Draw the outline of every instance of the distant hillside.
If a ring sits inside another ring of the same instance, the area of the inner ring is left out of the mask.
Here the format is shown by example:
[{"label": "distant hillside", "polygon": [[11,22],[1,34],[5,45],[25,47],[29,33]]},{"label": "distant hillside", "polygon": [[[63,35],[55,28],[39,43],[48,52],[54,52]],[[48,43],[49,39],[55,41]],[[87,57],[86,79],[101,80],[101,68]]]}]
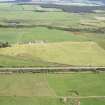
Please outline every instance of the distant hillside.
[{"label": "distant hillside", "polygon": [[58,0],[61,1],[65,1],[73,3],[77,3],[90,4],[94,4],[101,5],[105,5],[105,0]]}]

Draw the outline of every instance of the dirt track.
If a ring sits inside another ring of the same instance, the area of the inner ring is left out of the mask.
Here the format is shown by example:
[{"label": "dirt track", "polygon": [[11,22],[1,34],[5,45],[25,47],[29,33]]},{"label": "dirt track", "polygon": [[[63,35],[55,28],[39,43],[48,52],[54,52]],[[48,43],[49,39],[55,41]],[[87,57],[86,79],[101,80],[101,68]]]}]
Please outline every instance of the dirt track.
[{"label": "dirt track", "polygon": [[86,67],[88,66],[85,67],[81,66],[83,67],[77,66],[79,67],[75,66],[77,67],[73,66],[75,67],[37,67],[23,68],[0,68],[0,73],[11,73],[9,72],[14,73],[25,73],[29,72],[36,73],[42,73],[55,72],[59,72],[57,73],[64,72],[85,72],[89,71],[94,72],[105,72],[105,67]]},{"label": "dirt track", "polygon": [[[77,99],[89,99],[93,98],[94,99],[100,99],[105,98],[105,96],[79,96],[75,97],[69,96],[71,97],[66,97],[66,98]],[[64,98],[64,97],[57,96],[59,97],[56,98]]]}]

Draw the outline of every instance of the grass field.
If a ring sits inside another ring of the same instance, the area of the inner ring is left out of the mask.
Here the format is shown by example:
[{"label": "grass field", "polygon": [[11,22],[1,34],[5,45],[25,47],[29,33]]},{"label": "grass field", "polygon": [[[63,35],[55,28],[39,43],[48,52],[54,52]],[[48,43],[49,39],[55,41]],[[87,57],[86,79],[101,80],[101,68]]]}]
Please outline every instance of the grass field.
[{"label": "grass field", "polygon": [[[104,88],[105,74],[103,73],[99,74],[85,73],[87,74],[76,73],[70,74],[20,74],[6,75],[1,75],[0,78],[0,105],[40,105],[65,105],[55,96],[68,96],[71,94],[67,92],[70,90],[75,90],[79,92],[80,96],[104,96],[105,92]],[[105,101],[104,99],[81,99],[81,105],[104,105]]]},{"label": "grass field", "polygon": [[[49,62],[61,64],[75,65],[86,66],[105,66],[105,51],[96,44],[97,43],[91,42],[63,42],[59,43],[53,43],[31,44],[32,45],[27,44],[19,45],[15,45],[9,48],[4,48],[0,49],[0,55],[1,55],[7,56],[14,57],[18,58],[17,61],[18,62],[19,57],[20,59],[24,61],[25,60],[29,60],[28,62],[30,62],[28,66],[30,66],[30,63],[33,66],[37,66],[37,64],[33,63],[35,62],[31,63],[37,58],[41,58],[39,59],[46,62]],[[13,63],[9,63],[9,61],[5,61],[8,63],[12,66],[15,62]],[[0,62],[2,62],[2,59],[0,59]],[[23,66],[27,67],[26,65]],[[40,62],[39,65],[41,64]],[[27,64],[27,62],[25,63]]]},{"label": "grass field", "polygon": [[[57,98],[45,97],[14,97],[11,96],[7,97],[0,97],[0,104],[3,105],[65,105],[61,103],[60,104],[59,100],[55,99]],[[101,100],[100,103],[102,103]]]},{"label": "grass field", "polygon": [[[37,75],[27,74],[23,75],[19,74],[19,75],[17,74],[15,75],[13,75],[1,76],[0,82],[1,84],[0,90],[3,90],[1,91],[0,92],[0,96],[55,96],[55,92],[50,88],[47,81],[46,80],[46,76],[42,74],[43,75]],[[2,82],[3,81],[5,82]]]},{"label": "grass field", "polygon": [[[16,21],[21,23],[19,24],[32,25],[39,25],[37,24],[43,25],[56,26],[60,26],[67,27],[84,29],[85,28],[96,28],[105,27],[105,25],[104,20],[97,20],[96,16],[97,17],[100,17],[98,18],[104,17],[104,14],[96,13],[97,14],[92,13],[86,14],[80,14],[61,12],[40,12],[32,11],[25,11],[25,9],[27,10],[27,8],[30,10],[32,10],[36,8],[33,6],[23,6],[8,4],[0,4],[0,24],[3,25],[8,25],[8,22],[14,22]],[[105,37],[104,33],[95,33],[79,32],[75,31],[77,32],[64,31],[52,29],[48,29],[44,27],[23,28],[5,28],[1,27],[0,30],[0,43],[1,41],[5,42],[7,41],[10,43],[27,43],[37,41],[57,42],[68,41],[92,41],[96,42],[104,49]],[[24,10],[22,9],[23,7],[24,9]]]},{"label": "grass field", "polygon": [[29,57],[26,57],[29,55],[26,55],[22,54],[24,55],[20,57],[18,56],[12,56],[4,55],[0,55],[0,67],[46,67],[51,66],[49,67],[56,66],[54,67],[59,66],[64,66],[62,64],[50,62],[39,59],[41,58],[34,57],[34,59],[33,59]]},{"label": "grass field", "polygon": [[[55,43],[54,45],[52,44],[47,44],[46,47],[42,47],[45,45],[38,45],[44,49],[40,48],[36,49],[37,43],[34,48],[34,45],[30,46],[26,45],[22,46],[19,45],[20,48],[15,47],[4,49],[0,49],[1,50],[0,54],[1,54],[0,58],[1,66],[6,66],[6,67],[10,65],[14,67],[15,66],[26,66],[26,65],[30,66],[34,66],[44,65],[41,63],[45,62],[47,62],[43,64],[49,65],[48,62],[54,62],[73,65],[105,65],[104,62],[104,51],[96,45],[94,45],[90,42],[95,42],[103,48],[105,48],[104,45],[105,41],[105,37],[104,33],[93,33],[83,32],[73,31],[75,32],[66,31],[55,29],[50,29],[43,27],[22,28],[6,28],[0,27],[0,42],[8,42],[11,44],[21,44],[25,43],[26,44],[32,42],[32,43],[39,42],[51,43],[51,42]],[[86,28],[99,27],[104,27],[104,22],[103,20],[99,20],[104,14],[96,14],[92,13],[86,14],[80,14],[61,12],[40,12],[32,11],[36,8],[33,6],[23,6],[8,4],[0,4],[0,24],[10,24],[7,22],[12,22],[16,21],[21,23],[19,24],[42,24],[42,25],[46,24],[56,26],[72,27],[81,28],[88,27]],[[56,47],[56,42],[67,42],[65,41],[77,42],[73,44],[61,44],[61,46],[57,45]],[[87,45],[81,42],[86,42],[89,41]],[[16,52],[16,56],[12,56],[14,55],[12,51],[13,50],[15,54]],[[45,52],[41,53],[43,50],[47,50]],[[31,52],[32,51],[33,51],[30,55],[29,48]],[[23,48],[24,50],[25,51],[21,52]],[[50,50],[52,49],[56,50],[54,51]],[[86,52],[87,48],[89,50]],[[99,25],[99,23],[103,23]],[[97,18],[97,16],[98,17],[98,21]],[[88,24],[88,25],[85,24],[89,23]],[[34,57],[34,59],[31,58]],[[26,11],[29,10],[31,11]],[[99,50],[101,51],[96,51]],[[78,63],[81,62],[83,63]]]},{"label": "grass field", "polygon": [[79,92],[80,96],[93,96],[91,95],[95,96],[96,94],[96,96],[100,95],[104,96],[105,94],[105,92],[103,82],[105,81],[104,74],[95,74],[89,73],[91,74],[87,73],[87,74],[82,73],[84,74],[78,73],[71,74],[73,73],[69,74],[67,74],[63,75],[65,74],[58,75],[54,74],[56,75],[50,74],[52,75],[48,75],[48,79],[49,83],[54,90],[55,90],[56,94],[62,96],[69,95],[71,94],[67,91],[74,90],[78,92]]},{"label": "grass field", "polygon": [[98,74],[90,73],[72,73],[70,74],[18,74],[4,75],[0,75],[0,96],[31,96],[49,96],[53,97],[58,96],[65,96],[72,95],[67,91],[71,90],[75,90],[80,93],[78,94],[81,96],[103,96],[105,95],[105,91],[104,89],[105,85],[104,84],[105,78],[105,74],[103,73]]},{"label": "grass field", "polygon": [[14,43],[26,43],[38,41],[53,42],[69,41],[84,41],[88,40],[88,38],[82,35],[74,35],[74,33],[70,32],[63,31],[57,30],[51,29],[53,30],[41,27],[36,27],[38,28],[32,28],[26,29],[28,28],[18,29],[14,29],[10,28],[4,29],[5,28],[0,28],[0,41],[2,42],[6,42],[6,41],[13,44]]},{"label": "grass field", "polygon": [[[0,42],[9,42],[11,47],[4,48],[0,48],[0,67],[32,67],[61,66],[65,65],[74,66],[105,66],[105,33],[94,32],[88,31],[65,31],[60,29],[56,29],[46,28],[45,25],[52,26],[71,28],[82,29],[91,29],[95,28],[104,30],[105,25],[105,21],[103,20],[105,15],[100,13],[77,14],[73,13],[59,12],[35,12],[36,7],[32,6],[23,6],[8,4],[0,4]],[[69,100],[65,103],[60,100],[59,97],[70,96],[75,96],[71,91],[76,91],[81,96],[105,96],[105,73],[73,73],[72,72],[67,74],[46,74],[42,73],[38,74],[27,73],[23,74],[22,73],[18,74],[19,73],[9,74],[0,74],[0,105],[75,105],[69,103],[73,100]],[[80,99],[80,105],[105,105],[105,98],[95,99],[87,98],[89,99]],[[27,26],[30,25],[34,25],[31,27],[9,27],[15,23],[19,25]]]},{"label": "grass field", "polygon": [[[0,97],[0,104],[3,105],[65,105],[58,100],[59,99],[48,97]],[[103,99],[89,99],[85,100],[81,100],[81,105],[105,105],[105,100]],[[69,105],[69,104],[70,103],[66,104]]]},{"label": "grass field", "polygon": [[[97,20],[96,16],[97,17],[104,17],[104,14],[96,14],[92,13],[86,14],[80,14],[61,12],[45,12],[27,11],[23,10],[22,8],[31,10],[36,8],[33,6],[23,6],[8,4],[0,4],[0,24],[3,25],[4,24],[8,25],[8,21],[11,22],[20,22],[20,24],[31,25],[39,25],[37,24],[43,25],[56,26],[60,26],[67,27],[84,29],[85,28],[94,28],[105,27],[105,24],[103,20]],[[96,33],[78,32],[69,32],[59,30],[55,30],[47,29],[44,27],[35,27],[31,28],[21,28],[23,29],[17,28],[0,28],[0,41],[7,41],[10,43],[25,43],[33,41],[40,40],[51,42],[68,41],[87,41],[91,40],[97,42],[101,42],[101,45],[100,43],[98,44],[102,47],[103,47],[105,42],[105,38],[104,33]],[[101,40],[102,40],[103,40],[102,43]]]}]

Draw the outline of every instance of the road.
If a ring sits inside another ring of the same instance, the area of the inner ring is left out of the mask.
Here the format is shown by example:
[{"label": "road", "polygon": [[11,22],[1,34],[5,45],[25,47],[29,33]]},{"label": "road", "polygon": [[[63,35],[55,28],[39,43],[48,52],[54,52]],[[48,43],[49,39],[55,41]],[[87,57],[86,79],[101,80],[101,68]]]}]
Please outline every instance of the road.
[{"label": "road", "polygon": [[66,97],[57,96],[57,98],[63,98],[67,97],[65,98],[76,99],[100,99],[105,98],[105,96],[74,96],[76,97],[70,96],[66,96],[68,97],[64,96]]},{"label": "road", "polygon": [[73,72],[71,71],[80,72],[78,71],[83,72],[85,71],[86,72],[87,71],[91,71],[96,72],[100,71],[104,72],[105,71],[105,67],[94,67],[96,66],[93,67],[89,66],[91,67],[87,66],[82,67],[84,66],[79,67],[81,66],[76,67],[78,66],[71,66],[69,67],[36,67],[22,68],[0,68],[0,73],[6,72],[4,73],[8,72],[12,72],[10,73],[15,72],[22,72],[23,73],[28,72],[39,73],[43,72],[41,73],[46,72]]}]

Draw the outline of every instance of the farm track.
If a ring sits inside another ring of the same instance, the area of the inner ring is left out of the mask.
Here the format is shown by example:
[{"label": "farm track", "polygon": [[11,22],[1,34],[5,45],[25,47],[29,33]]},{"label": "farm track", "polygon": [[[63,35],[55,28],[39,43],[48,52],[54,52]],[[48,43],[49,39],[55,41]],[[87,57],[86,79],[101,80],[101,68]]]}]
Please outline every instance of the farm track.
[{"label": "farm track", "polygon": [[81,66],[82,67],[78,66],[80,67],[75,66],[73,67],[37,67],[23,68],[0,68],[0,73],[26,73],[30,72],[35,73],[51,73],[49,72],[54,73],[61,73],[76,72],[89,72],[87,71],[96,72],[105,72],[105,67],[97,67],[93,66],[95,67],[91,67],[85,66],[87,67],[83,66],[85,67]]},{"label": "farm track", "polygon": [[[100,99],[105,98],[105,96],[78,96],[72,97],[74,96],[69,96],[65,98],[74,99]],[[64,98],[66,97],[57,96],[57,98]]]}]

